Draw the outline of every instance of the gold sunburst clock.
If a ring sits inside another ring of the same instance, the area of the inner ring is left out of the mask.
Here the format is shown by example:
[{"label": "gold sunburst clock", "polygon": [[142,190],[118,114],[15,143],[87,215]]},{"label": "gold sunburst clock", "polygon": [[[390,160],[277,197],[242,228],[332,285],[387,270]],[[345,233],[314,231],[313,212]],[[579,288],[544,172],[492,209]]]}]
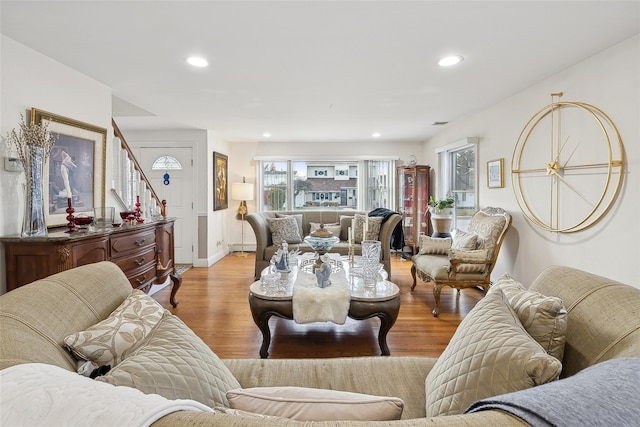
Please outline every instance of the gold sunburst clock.
[{"label": "gold sunburst clock", "polygon": [[568,233],[584,230],[599,221],[612,206],[620,190],[624,174],[624,150],[622,140],[616,127],[609,117],[599,108],[583,102],[564,102],[557,100],[563,93],[553,93],[551,97],[552,102],[534,114],[526,124],[519,136],[512,156],[511,173],[512,186],[518,205],[525,216],[532,224],[546,231]]}]

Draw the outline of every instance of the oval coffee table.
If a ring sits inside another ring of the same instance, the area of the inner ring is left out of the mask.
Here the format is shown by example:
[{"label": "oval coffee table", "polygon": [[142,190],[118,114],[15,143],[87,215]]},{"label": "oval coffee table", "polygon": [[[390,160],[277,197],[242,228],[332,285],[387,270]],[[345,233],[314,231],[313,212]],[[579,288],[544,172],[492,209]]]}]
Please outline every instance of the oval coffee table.
[{"label": "oval coffee table", "polygon": [[[363,320],[375,317],[380,318],[380,327],[378,335],[378,341],[382,355],[389,356],[390,352],[386,340],[387,334],[397,319],[400,306],[400,295],[398,286],[388,280],[384,280],[377,283],[375,288],[365,288],[361,279],[353,277],[350,281],[351,298],[347,317],[357,320]],[[285,284],[281,285],[276,289],[266,289],[259,280],[251,284],[249,295],[249,304],[254,321],[262,333],[263,339],[260,351],[260,357],[265,358],[269,357],[268,349],[270,345],[271,335],[268,322],[272,315],[293,321],[293,286],[297,272],[297,267],[293,267]]]}]

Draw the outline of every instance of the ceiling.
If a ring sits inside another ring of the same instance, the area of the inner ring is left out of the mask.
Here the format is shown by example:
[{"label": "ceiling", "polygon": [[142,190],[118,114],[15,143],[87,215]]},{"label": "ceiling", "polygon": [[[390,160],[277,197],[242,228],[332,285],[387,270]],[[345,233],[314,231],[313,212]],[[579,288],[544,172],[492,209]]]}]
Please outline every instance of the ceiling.
[{"label": "ceiling", "polygon": [[[122,131],[157,129],[207,129],[227,141],[261,141],[266,131],[277,141],[327,141],[368,142],[376,131],[384,141],[421,141],[444,129],[433,122],[453,122],[514,95],[528,87],[640,32],[640,1],[160,1],[0,1],[0,32],[112,88],[114,117]],[[448,68],[438,67],[437,60],[450,53],[464,56],[462,64]],[[196,69],[186,64],[185,57],[196,54],[206,58],[210,66]],[[541,94],[541,103],[548,100],[547,94]]]}]

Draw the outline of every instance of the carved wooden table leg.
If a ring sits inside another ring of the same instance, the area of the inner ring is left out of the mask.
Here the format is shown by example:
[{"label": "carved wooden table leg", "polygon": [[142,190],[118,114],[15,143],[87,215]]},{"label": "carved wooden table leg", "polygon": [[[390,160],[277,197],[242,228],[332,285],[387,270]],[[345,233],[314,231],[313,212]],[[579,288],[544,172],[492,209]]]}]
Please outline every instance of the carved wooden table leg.
[{"label": "carved wooden table leg", "polygon": [[397,319],[399,313],[400,303],[400,296],[398,295],[388,301],[368,302],[351,300],[348,316],[356,320],[363,320],[374,317],[378,317],[381,323],[378,336],[378,340],[381,351],[381,355],[389,357],[390,353],[386,340],[387,334]]},{"label": "carved wooden table leg", "polygon": [[293,321],[292,299],[279,301],[273,300],[267,300],[255,297],[252,293],[249,293],[249,303],[252,315],[255,323],[258,327],[262,334],[263,339],[259,354],[261,358],[268,358],[269,355],[268,350],[270,345],[271,335],[269,327],[269,320],[272,316],[276,316]]},{"label": "carved wooden table leg", "polygon": [[175,299],[175,296],[181,285],[182,280],[181,276],[174,273],[170,275],[170,278],[173,284],[170,296],[170,301],[171,305],[175,308],[178,304],[180,302]]}]

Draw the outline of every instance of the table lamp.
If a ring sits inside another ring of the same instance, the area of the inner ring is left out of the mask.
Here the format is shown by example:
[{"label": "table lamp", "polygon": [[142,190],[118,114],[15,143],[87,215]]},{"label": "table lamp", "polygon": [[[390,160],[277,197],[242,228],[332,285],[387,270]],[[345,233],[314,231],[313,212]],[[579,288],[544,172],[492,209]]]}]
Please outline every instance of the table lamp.
[{"label": "table lamp", "polygon": [[244,218],[247,212],[247,208],[246,201],[252,201],[254,196],[254,184],[244,182],[246,181],[244,176],[241,183],[232,183],[231,188],[231,198],[234,200],[239,200],[240,204],[238,209],[238,213],[241,217],[242,222],[241,247],[241,252],[235,255],[244,257],[248,255],[244,251]]}]

